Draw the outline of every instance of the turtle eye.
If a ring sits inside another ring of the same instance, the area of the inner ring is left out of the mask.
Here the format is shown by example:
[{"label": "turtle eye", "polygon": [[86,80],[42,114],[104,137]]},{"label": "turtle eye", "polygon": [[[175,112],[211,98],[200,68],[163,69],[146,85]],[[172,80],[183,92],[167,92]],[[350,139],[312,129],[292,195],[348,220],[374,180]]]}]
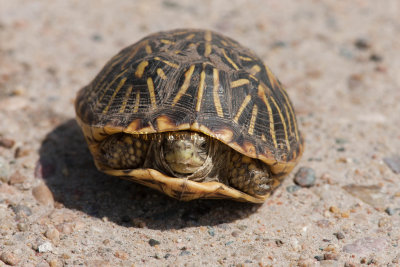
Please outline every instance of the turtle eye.
[{"label": "turtle eye", "polygon": [[205,140],[201,142],[199,146],[199,147],[202,151],[206,151],[208,147],[208,143],[207,140]]}]

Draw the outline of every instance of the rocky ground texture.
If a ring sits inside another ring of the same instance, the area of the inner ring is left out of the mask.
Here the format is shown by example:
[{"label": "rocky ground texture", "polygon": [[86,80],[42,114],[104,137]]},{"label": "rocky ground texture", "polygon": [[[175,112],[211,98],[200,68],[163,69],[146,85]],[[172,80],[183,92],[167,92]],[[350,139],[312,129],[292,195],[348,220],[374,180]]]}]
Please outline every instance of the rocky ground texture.
[{"label": "rocky ground texture", "polygon": [[[280,0],[262,1],[188,1],[166,0],[134,1],[56,1],[0,0],[0,266],[255,266],[400,266],[400,254],[400,4],[398,0],[318,1],[309,0],[299,1]],[[305,136],[306,150],[299,165],[272,197],[261,206],[228,201],[202,200],[182,203],[134,183],[107,176],[96,170],[74,116],[73,102],[77,91],[89,82],[112,55],[151,32],[184,27],[209,28],[227,35],[256,51],[285,85],[297,112],[300,127]]]}]

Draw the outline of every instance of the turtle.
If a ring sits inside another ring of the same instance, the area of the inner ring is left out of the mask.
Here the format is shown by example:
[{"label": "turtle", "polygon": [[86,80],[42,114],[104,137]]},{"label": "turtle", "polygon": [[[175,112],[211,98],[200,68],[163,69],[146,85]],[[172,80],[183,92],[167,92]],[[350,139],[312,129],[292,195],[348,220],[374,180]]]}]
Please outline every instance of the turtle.
[{"label": "turtle", "polygon": [[79,90],[75,101],[76,119],[83,132],[97,169],[109,175],[131,180],[157,190],[179,200],[186,201],[201,198],[221,199],[225,198],[244,202],[261,203],[280,185],[283,179],[295,166],[301,157],[304,147],[304,141],[298,126],[293,106],[282,84],[256,54],[233,39],[211,30],[193,29],[176,29],[154,33],[123,49],[108,61],[96,77],[86,86]]}]

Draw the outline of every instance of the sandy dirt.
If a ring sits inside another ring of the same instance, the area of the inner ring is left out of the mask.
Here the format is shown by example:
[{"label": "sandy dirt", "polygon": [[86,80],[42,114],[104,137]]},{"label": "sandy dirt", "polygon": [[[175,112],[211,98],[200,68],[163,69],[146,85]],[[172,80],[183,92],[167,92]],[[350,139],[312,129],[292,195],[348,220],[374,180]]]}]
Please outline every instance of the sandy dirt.
[{"label": "sandy dirt", "polygon": [[[305,0],[238,1],[56,1],[0,0],[0,266],[169,266],[396,266],[400,266],[400,77],[400,2],[396,0],[320,1]],[[216,200],[201,200],[183,203],[139,185],[102,174],[96,170],[74,116],[73,102],[77,91],[91,81],[107,60],[121,49],[152,32],[184,27],[207,28],[226,34],[254,50],[266,63],[285,85],[297,112],[300,127],[305,136],[306,149],[300,163],[271,198],[262,205],[256,205]],[[294,177],[300,166],[315,170],[316,182],[311,188],[295,186]]]}]

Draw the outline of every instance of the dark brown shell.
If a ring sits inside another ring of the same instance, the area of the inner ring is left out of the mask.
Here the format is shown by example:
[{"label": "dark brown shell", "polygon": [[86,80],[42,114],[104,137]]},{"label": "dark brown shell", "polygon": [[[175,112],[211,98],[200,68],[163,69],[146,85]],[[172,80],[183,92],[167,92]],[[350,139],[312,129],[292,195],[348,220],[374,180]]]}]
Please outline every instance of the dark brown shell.
[{"label": "dark brown shell", "polygon": [[281,84],[255,54],[232,39],[211,31],[197,30],[174,30],[151,35],[124,49],[110,60],[92,82],[79,92],[76,101],[76,112],[87,139],[97,140],[108,133],[121,132],[141,134],[170,131],[189,130],[201,132],[216,138],[234,149],[250,157],[259,159],[269,165],[274,174],[282,175],[290,171],[298,160],[303,150],[303,140],[297,126],[294,110],[287,94]]}]

